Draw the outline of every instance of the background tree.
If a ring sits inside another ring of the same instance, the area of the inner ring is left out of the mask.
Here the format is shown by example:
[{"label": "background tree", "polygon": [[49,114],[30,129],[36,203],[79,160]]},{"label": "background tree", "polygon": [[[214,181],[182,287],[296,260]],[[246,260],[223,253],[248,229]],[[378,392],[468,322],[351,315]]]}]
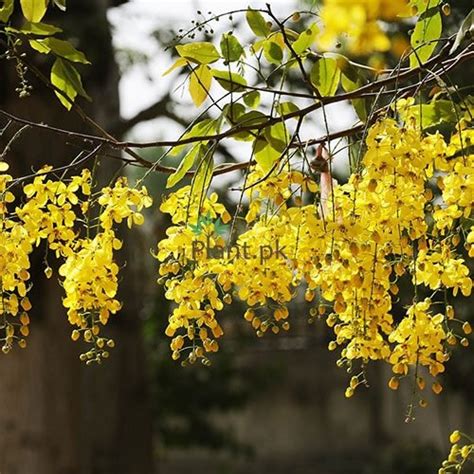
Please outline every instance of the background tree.
[{"label": "background tree", "polygon": [[[3,359],[0,365],[1,382],[0,391],[1,408],[0,420],[0,471],[8,473],[140,473],[152,471],[152,459],[149,393],[142,343],[140,319],[136,317],[140,292],[130,272],[124,285],[129,296],[120,317],[113,323],[112,332],[123,341],[108,369],[85,367],[78,359],[77,349],[71,345],[64,309],[61,305],[61,289],[44,275],[45,246],[42,246],[33,261],[31,270],[33,285],[31,297],[35,302],[31,315],[32,331],[28,351],[21,352],[16,357]],[[95,67],[83,68],[84,84],[90,94],[100,98],[87,106],[87,111],[106,129],[118,119],[118,77],[106,14],[107,2],[81,1],[70,5],[67,16],[54,9],[48,13],[47,20],[62,25],[69,40],[80,46],[94,63]],[[45,122],[78,131],[91,131],[81,117],[73,113],[67,114],[60,102],[52,100],[51,93],[29,68],[24,78],[33,88],[29,97],[19,98],[14,90],[18,83],[18,62],[13,58],[1,61],[1,109],[12,111],[33,122]],[[37,156],[45,156],[53,166],[64,166],[78,153],[78,148],[67,141],[12,122],[2,116],[2,147],[16,175],[27,175],[38,168]],[[51,61],[40,55],[30,59],[32,66],[47,77]],[[48,262],[57,271],[56,259],[49,253]],[[107,173],[117,169],[115,163],[107,163]],[[0,40],[3,54],[7,47],[3,34]],[[20,12],[16,11],[15,24],[21,24]],[[22,140],[11,140],[21,129]]]}]

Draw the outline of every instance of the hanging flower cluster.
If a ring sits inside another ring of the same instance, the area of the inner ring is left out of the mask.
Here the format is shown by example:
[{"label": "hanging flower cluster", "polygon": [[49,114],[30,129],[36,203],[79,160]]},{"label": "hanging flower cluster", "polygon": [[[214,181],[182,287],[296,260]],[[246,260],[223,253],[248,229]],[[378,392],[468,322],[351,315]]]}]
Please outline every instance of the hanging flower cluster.
[{"label": "hanging flower cluster", "polygon": [[[63,303],[68,313],[69,322],[76,327],[71,336],[74,341],[81,338],[93,348],[81,355],[81,359],[88,362],[99,361],[108,356],[105,347],[113,347],[114,340],[99,337],[100,325],[106,325],[109,315],[117,312],[121,305],[115,298],[118,284],[117,276],[119,269],[114,260],[113,251],[121,248],[122,242],[115,236],[115,225],[126,219],[129,226],[143,223],[142,209],[152,204],[145,188],[138,190],[129,187],[125,178],[119,178],[112,187],[105,187],[96,197],[91,194],[92,177],[89,169],[84,169],[80,175],[64,179],[47,179],[52,173],[52,167],[46,166],[39,171],[33,181],[23,187],[24,201],[13,210],[8,208],[16,199],[7,186],[13,184],[13,178],[6,174],[0,174],[0,224],[1,228],[0,259],[0,297],[2,312],[0,324],[2,351],[7,354],[16,342],[22,348],[27,347],[25,338],[29,333],[29,312],[31,304],[28,298],[30,257],[33,250],[44,241],[47,251],[52,251],[59,260],[64,262],[59,269],[59,275],[63,278],[62,285],[66,293]],[[45,274],[48,279],[52,276],[52,270],[46,260]],[[91,217],[95,205],[100,206],[98,217]],[[2,172],[7,171],[8,166],[2,162]]]},{"label": "hanging flower cluster", "polygon": [[173,226],[167,229],[167,237],[159,242],[157,256],[163,263],[160,267],[160,280],[165,280],[166,297],[176,302],[177,306],[170,317],[166,334],[172,338],[171,346],[173,359],[179,359],[181,351],[188,350],[190,362],[204,357],[204,352],[214,352],[218,350],[218,338],[224,333],[216,318],[216,313],[224,307],[223,299],[228,301],[228,293],[221,296],[217,276],[224,271],[224,265],[217,259],[208,259],[206,254],[223,245],[223,238],[216,233],[217,222],[228,223],[231,217],[223,205],[217,202],[217,195],[214,193],[202,200],[201,196],[191,193],[190,186],[185,186],[165,200],[160,209],[172,215]]},{"label": "hanging flower cluster", "polygon": [[[28,312],[31,308],[31,304],[27,296],[28,289],[27,282],[30,277],[29,271],[30,265],[29,255],[32,249],[32,244],[27,231],[21,224],[12,220],[8,214],[8,207],[15,199],[13,194],[8,189],[8,184],[12,181],[12,177],[6,174],[0,174],[0,308],[1,312],[0,329],[0,341],[3,353],[9,353],[15,342],[21,347],[27,347],[25,338],[29,333],[29,319]],[[8,171],[8,166],[2,162],[2,173]]]},{"label": "hanging flower cluster", "polygon": [[459,473],[462,472],[464,467],[471,465],[474,461],[474,440],[465,434],[457,430],[450,435],[451,449],[448,458],[442,463],[442,467],[439,469],[438,474],[447,474],[451,472],[455,472]]},{"label": "hanging flower cluster", "polygon": [[[453,345],[468,345],[469,323],[457,320],[448,295],[471,295],[472,285],[469,270],[459,246],[463,233],[469,255],[473,254],[474,228],[468,224],[472,211],[474,184],[473,175],[474,155],[468,153],[472,132],[464,118],[448,143],[440,133],[423,134],[409,100],[398,104],[402,110],[403,124],[391,118],[384,118],[371,127],[366,138],[366,151],[357,170],[344,185],[334,184],[328,171],[323,172],[319,186],[310,175],[291,168],[287,163],[265,179],[266,172],[257,164],[251,169],[247,179],[248,213],[244,216],[247,228],[236,237],[226,229],[225,240],[220,233],[220,218],[225,224],[229,217],[224,207],[217,203],[215,193],[201,202],[188,187],[170,195],[161,206],[162,211],[171,214],[173,226],[168,229],[166,239],[159,243],[157,257],[161,261],[160,274],[166,281],[166,297],[178,304],[171,316],[166,333],[173,338],[171,344],[174,360],[185,354],[190,363],[200,358],[207,364],[206,353],[217,350],[216,340],[222,333],[217,312],[237,297],[248,305],[244,317],[261,337],[269,329],[275,333],[290,327],[288,304],[297,296],[299,287],[305,286],[305,299],[313,304],[311,316],[327,314],[326,323],[334,330],[334,338],[329,345],[329,350],[342,349],[338,364],[352,371],[355,363],[363,368],[371,360],[382,360],[392,365],[393,375],[388,385],[395,390],[402,379],[410,374],[415,375],[420,392],[425,388],[425,373],[432,377],[432,390],[437,394],[443,389],[436,376],[443,373]],[[406,274],[413,284],[413,299],[401,321],[392,314],[393,300],[399,292],[398,280]],[[356,387],[365,382],[364,370],[352,378],[345,396],[352,396]],[[419,297],[421,291],[431,291],[430,298]],[[426,404],[420,393],[420,406]]]}]

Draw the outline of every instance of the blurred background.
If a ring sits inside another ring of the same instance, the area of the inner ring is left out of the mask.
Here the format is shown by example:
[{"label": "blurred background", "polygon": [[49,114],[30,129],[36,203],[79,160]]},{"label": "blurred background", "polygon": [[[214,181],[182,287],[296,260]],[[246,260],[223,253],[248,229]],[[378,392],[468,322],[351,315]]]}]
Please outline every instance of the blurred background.
[{"label": "blurred background", "polygon": [[[369,389],[359,389],[352,399],[343,398],[350,375],[335,366],[337,355],[326,350],[330,337],[325,321],[309,318],[309,304],[299,297],[290,308],[292,327],[288,333],[257,338],[252,327],[241,318],[245,309],[236,303],[221,316],[226,333],[210,367],[194,365],[184,368],[170,358],[169,339],[163,334],[171,307],[157,283],[157,262],[150,254],[170,223],[157,209],[165,189],[166,177],[157,174],[148,178],[147,185],[156,200],[143,228],[125,236],[127,245],[120,258],[123,266],[120,294],[125,308],[109,324],[110,335],[118,342],[108,362],[101,367],[85,367],[78,359],[81,348],[69,339],[70,333],[57,281],[44,279],[42,254],[33,262],[32,321],[28,349],[0,358],[0,474],[237,474],[241,473],[350,474],[434,474],[449,451],[448,435],[456,428],[474,434],[474,354],[471,348],[455,351],[443,380],[444,390],[439,396],[427,397],[428,408],[416,408],[414,422],[404,422],[413,397],[408,383],[395,393],[388,389],[389,369],[381,364],[368,370]],[[67,36],[83,50],[94,66],[82,70],[88,92],[94,100],[86,109],[100,124],[117,137],[138,140],[176,139],[197,114],[182,86],[186,75],[161,76],[174,60],[172,44],[178,32],[214,14],[248,7],[239,1],[69,0],[67,14],[49,13],[51,22],[62,23]],[[79,118],[58,106],[49,92],[31,77],[35,90],[29,99],[19,99],[14,93],[16,77],[14,67],[0,62],[0,107],[19,116],[75,130],[87,130]],[[73,145],[29,129],[7,159],[18,176],[43,163],[67,163],[77,152]],[[361,59],[372,64],[395,66],[410,25],[388,25],[390,35],[400,45],[387,53]],[[346,127],[357,120],[350,107],[344,105],[329,110],[331,131]],[[284,18],[296,10],[318,9],[318,2],[271,1],[274,12]],[[213,181],[213,186],[231,210],[236,201],[229,189],[241,179],[238,174]],[[470,9],[470,1],[453,2],[451,15],[444,19],[447,34],[453,32]],[[235,14],[213,25],[216,35],[232,30],[251,38],[239,15]],[[222,163],[248,159],[244,146],[221,147],[219,154]],[[469,88],[473,71],[464,67],[451,73],[452,82]],[[411,293],[402,285],[394,316],[401,316]],[[472,306],[460,299],[455,310],[465,319],[474,321]],[[345,180],[347,172],[343,152],[337,164],[338,179]],[[314,128],[304,132],[317,137],[323,132],[315,113]],[[103,176],[111,176],[113,160],[102,160]],[[161,155],[161,149],[148,149],[143,155],[151,160]],[[265,2],[254,1],[252,7],[263,7]],[[40,56],[36,66],[47,69]],[[129,171],[132,177],[140,176],[139,171]],[[295,78],[294,89],[302,87]]]}]

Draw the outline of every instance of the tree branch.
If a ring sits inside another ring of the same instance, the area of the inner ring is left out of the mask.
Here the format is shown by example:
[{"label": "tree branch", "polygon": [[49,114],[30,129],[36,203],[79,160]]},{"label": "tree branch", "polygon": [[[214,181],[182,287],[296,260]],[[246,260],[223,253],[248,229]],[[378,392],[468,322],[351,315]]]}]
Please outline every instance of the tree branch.
[{"label": "tree branch", "polygon": [[[119,141],[93,121],[77,104],[72,104],[74,110],[88,123],[100,132],[102,136],[98,136],[65,130],[40,123],[36,123],[16,116],[6,111],[0,110],[1,115],[19,124],[26,125],[79,140],[88,148],[92,145],[102,144],[111,148],[125,151],[133,158],[136,165],[166,173],[173,173],[176,168],[164,166],[144,160],[131,148],[172,147],[204,141],[214,141],[219,142],[226,138],[230,138],[242,132],[250,132],[255,133],[275,124],[293,118],[301,119],[318,109],[326,105],[368,96],[381,88],[391,84],[398,84],[420,74],[424,74],[423,82],[434,80],[438,75],[437,71],[430,71],[438,66],[442,68],[441,74],[472,58],[474,54],[472,43],[457,55],[451,55],[449,51],[454,38],[450,38],[440,52],[424,64],[416,68],[397,73],[361,87],[353,91],[329,97],[322,97],[314,103],[304,108],[276,117],[269,116],[260,123],[251,125],[239,124],[219,133],[212,135],[182,138],[175,140],[166,140],[146,142]],[[169,98],[167,96],[122,124],[118,124],[115,130],[128,128],[142,121],[161,115],[186,124],[185,121],[167,110],[166,105]],[[367,124],[359,124],[350,128],[301,143],[294,143],[291,147],[298,147],[324,143],[330,140],[353,135],[362,131]],[[219,166],[213,171],[215,175],[222,174],[247,167],[250,162],[245,162]],[[55,89],[36,67],[28,65],[48,87]],[[405,94],[418,85],[414,84],[402,89]],[[376,112],[374,121],[385,108]],[[222,154],[232,158],[231,154],[226,151]],[[195,172],[191,171],[187,175],[191,175]]]}]

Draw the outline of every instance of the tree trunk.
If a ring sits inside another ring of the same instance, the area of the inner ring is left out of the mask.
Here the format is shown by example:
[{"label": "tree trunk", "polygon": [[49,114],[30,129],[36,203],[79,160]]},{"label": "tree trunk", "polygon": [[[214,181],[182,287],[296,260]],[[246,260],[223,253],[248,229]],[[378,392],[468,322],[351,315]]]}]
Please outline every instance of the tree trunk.
[{"label": "tree trunk", "polygon": [[[131,277],[124,278],[119,291],[125,302],[123,309],[109,324],[109,332],[118,344],[102,367],[87,367],[79,360],[80,344],[70,341],[70,328],[61,300],[63,292],[55,277],[48,280],[43,275],[43,254],[40,247],[32,258],[32,280],[34,284],[30,297],[34,307],[31,313],[31,331],[25,351],[17,348],[8,355],[0,357],[0,474],[152,474],[151,423],[145,361],[138,314],[140,299],[127,284]],[[70,9],[65,15],[65,32],[74,32],[80,40],[79,44],[93,63],[86,75],[86,87],[95,101],[90,110],[101,125],[116,121],[118,113],[118,74],[113,55],[104,0],[70,2]],[[19,99],[15,93],[15,74],[12,68],[1,73],[0,107],[28,119],[75,130],[85,130],[85,126],[72,111],[68,113],[60,106],[52,93],[29,76],[35,87],[31,98]],[[45,163],[66,165],[80,150],[64,142],[62,137],[31,129],[26,131],[7,156],[13,174],[27,173]]]}]

